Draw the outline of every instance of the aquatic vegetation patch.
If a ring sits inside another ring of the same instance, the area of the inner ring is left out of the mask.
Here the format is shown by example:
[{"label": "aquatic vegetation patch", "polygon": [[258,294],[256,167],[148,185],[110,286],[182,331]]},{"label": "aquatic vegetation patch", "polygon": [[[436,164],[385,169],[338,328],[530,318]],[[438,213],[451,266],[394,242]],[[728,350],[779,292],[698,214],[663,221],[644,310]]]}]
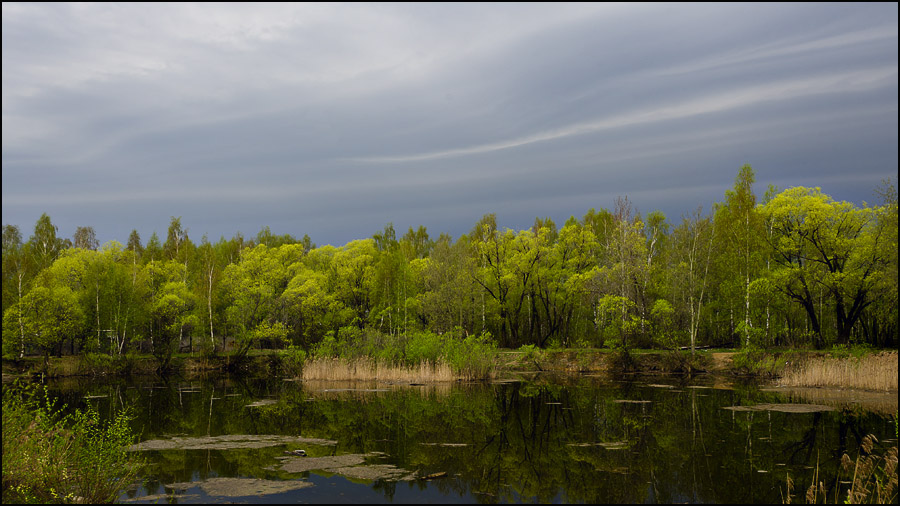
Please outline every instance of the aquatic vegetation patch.
[{"label": "aquatic vegetation patch", "polygon": [[810,413],[817,412],[834,411],[835,408],[829,406],[814,404],[795,404],[785,403],[783,404],[760,404],[752,406],[729,406],[722,408],[734,411],[775,411],[789,413]]},{"label": "aquatic vegetation patch", "polygon": [[251,478],[229,478],[217,477],[199,482],[189,482],[168,484],[164,488],[179,492],[198,485],[207,495],[219,497],[238,497],[275,494],[297,490],[314,486],[311,482],[298,480],[284,481],[267,480]]},{"label": "aquatic vegetation patch", "polygon": [[415,472],[408,471],[389,464],[373,464],[374,465],[344,467],[328,469],[327,471],[352,479],[368,481],[380,480],[397,481],[412,481],[416,479]]},{"label": "aquatic vegetation patch", "polygon": [[277,403],[277,401],[272,399],[261,399],[263,400],[256,401],[252,403],[247,405],[246,407],[260,407],[264,406],[273,405]]},{"label": "aquatic vegetation patch", "polygon": [[315,470],[328,470],[353,466],[364,464],[366,457],[373,456],[368,454],[344,454],[346,455],[315,457],[278,457],[282,462],[282,470],[289,473],[300,473]]},{"label": "aquatic vegetation patch", "polygon": [[569,443],[568,446],[573,447],[601,447],[610,450],[616,450],[625,449],[629,446],[627,441],[616,441],[614,442],[601,442],[579,443]]},{"label": "aquatic vegetation patch", "polygon": [[181,501],[186,501],[199,502],[200,497],[199,494],[180,494],[173,493],[169,494],[156,494],[123,499],[120,499],[121,502],[150,502],[160,504],[164,502]]},{"label": "aquatic vegetation patch", "polygon": [[146,441],[130,446],[128,451],[165,450],[215,450],[252,449],[291,444],[307,444],[332,446],[337,445],[336,441],[314,438],[307,438],[296,436],[262,435],[224,435],[219,436],[184,438],[186,437],[174,437],[170,439],[159,439]]},{"label": "aquatic vegetation patch", "polygon": [[278,457],[282,462],[281,470],[290,473],[300,473],[315,470],[338,474],[350,479],[369,481],[379,480],[398,481],[413,481],[416,473],[388,464],[364,464],[367,458],[384,456],[379,452],[372,452],[364,454],[352,454],[318,457]]}]

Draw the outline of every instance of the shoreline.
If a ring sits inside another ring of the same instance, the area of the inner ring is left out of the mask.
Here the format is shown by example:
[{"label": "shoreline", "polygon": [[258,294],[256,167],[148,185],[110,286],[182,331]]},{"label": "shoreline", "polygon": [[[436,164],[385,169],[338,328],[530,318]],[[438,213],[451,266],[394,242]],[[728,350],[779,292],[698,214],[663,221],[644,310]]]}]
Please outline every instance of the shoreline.
[{"label": "shoreline", "polygon": [[[859,357],[835,357],[825,352],[803,351],[768,352],[700,351],[692,361],[687,372],[684,368],[684,355],[678,358],[667,351],[640,351],[631,353],[626,368],[622,368],[615,353],[605,350],[540,350],[537,354],[513,350],[502,350],[499,355],[489,381],[530,373],[606,375],[612,379],[624,374],[658,374],[690,376],[707,375],[739,379],[757,379],[772,383],[770,387],[852,389],[867,392],[897,392],[898,351],[875,352]],[[90,377],[159,375],[154,357],[131,357],[127,359],[96,361],[85,360],[83,356],[50,357],[49,371],[43,373],[43,357],[27,357],[21,360],[2,359],[2,379],[4,383],[22,377]],[[374,364],[371,359],[364,358],[354,362],[343,361],[356,375],[345,378],[305,377],[276,352],[249,355],[236,373],[259,374],[282,374],[300,379],[363,380],[379,380],[380,376],[361,377],[355,367],[356,363]],[[175,357],[167,374],[191,378],[227,371],[228,357],[211,357],[196,356]],[[444,374],[432,381],[422,378],[409,377],[410,382],[450,382],[470,379]],[[411,367],[393,367],[398,371],[423,369],[422,365]],[[869,381],[872,376],[880,376],[882,381],[875,383]],[[329,362],[341,362],[341,359],[323,359]],[[317,364],[309,359],[304,366]],[[831,373],[836,368],[840,368],[840,374]]]}]

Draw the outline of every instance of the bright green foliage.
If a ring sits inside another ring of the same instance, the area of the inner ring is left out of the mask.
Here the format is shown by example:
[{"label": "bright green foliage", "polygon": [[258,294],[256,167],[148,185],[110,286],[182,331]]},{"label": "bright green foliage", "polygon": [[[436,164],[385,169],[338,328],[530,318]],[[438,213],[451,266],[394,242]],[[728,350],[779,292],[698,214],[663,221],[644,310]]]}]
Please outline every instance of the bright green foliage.
[{"label": "bright green foliage", "polygon": [[120,412],[108,423],[100,423],[98,413],[90,407],[86,410],[64,415],[64,408],[54,408],[45,391],[34,385],[21,387],[3,387],[3,503],[111,503],[116,501],[123,490],[134,482],[142,463],[136,453],[126,450],[136,440],[129,426],[130,415],[126,412]]},{"label": "bright green foliage", "polygon": [[732,314],[740,315],[739,334],[743,336],[743,344],[748,347],[752,335],[758,335],[759,325],[754,325],[750,285],[753,279],[759,276],[765,251],[762,247],[763,216],[758,207],[752,188],[755,178],[751,165],[744,165],[739,170],[733,189],[726,191],[724,203],[717,206],[715,217],[718,249],[718,271],[721,275],[717,281],[721,296],[715,302],[717,307]]},{"label": "bright green foliage", "polygon": [[370,318],[370,314],[373,308],[373,292],[375,288],[375,260],[377,253],[374,239],[352,241],[335,252],[331,266],[330,286],[334,289],[338,300],[352,311],[353,316],[351,324],[361,329],[365,327],[366,323],[375,324]]},{"label": "bright green foliage", "polygon": [[229,304],[225,315],[238,347],[238,355],[245,355],[254,343],[256,334],[252,331],[268,319],[274,317],[273,312],[283,282],[286,286],[289,274],[275,254],[275,250],[271,250],[264,245],[244,249],[240,262],[228,266],[223,273],[222,286]]},{"label": "bright green foliage", "polygon": [[658,299],[654,303],[650,313],[650,317],[654,342],[665,348],[673,349],[680,346],[680,337],[675,327],[675,309],[666,299]]},{"label": "bright green foliage", "polygon": [[711,217],[703,215],[699,207],[691,217],[684,217],[681,224],[674,230],[672,240],[672,256],[677,262],[673,261],[674,267],[671,277],[674,295],[673,300],[680,319],[686,322],[692,353],[697,343],[703,316],[704,300],[708,300],[709,272],[715,241],[715,223]]},{"label": "bright green foliage", "polygon": [[185,281],[185,266],[175,261],[149,261],[137,275],[140,288],[138,295],[144,306],[144,318],[152,352],[159,362],[161,369],[165,369],[185,332],[191,332],[197,325],[196,317],[190,313],[195,304],[194,296],[187,288]]},{"label": "bright green foliage", "polygon": [[795,187],[780,193],[764,206],[765,217],[771,224],[773,235],[770,241],[777,267],[772,273],[773,284],[779,292],[801,305],[806,312],[818,345],[824,345],[827,337],[823,333],[823,309],[818,300],[828,297],[833,303],[837,343],[848,343],[851,331],[867,306],[873,303],[879,294],[879,288],[887,288],[880,282],[889,260],[884,243],[887,239],[887,222],[877,219],[879,210],[867,207],[859,208],[848,202],[836,202],[818,188]]},{"label": "bright green foliage", "polygon": [[879,187],[880,206],[836,202],[816,188],[769,189],[757,203],[753,169],[745,164],[712,214],[692,213],[672,225],[660,211],[641,216],[626,197],[617,199],[612,210],[589,210],[580,220],[571,216],[560,228],[549,218],[536,218],[532,227],[520,231],[498,228],[496,215],[486,213],[468,233],[455,240],[444,234],[432,241],[424,227],[411,228],[399,239],[391,223],[368,239],[317,248],[310,240],[276,235],[266,226],[250,241],[237,232],[230,240],[191,242],[180,218],[172,217],[163,245],[154,232],[144,247],[134,230],[126,247],[111,241],[98,250],[86,227],[79,231],[78,248],[68,248],[46,215],[41,217],[30,240],[24,244],[17,227],[7,225],[3,234],[3,352],[8,356],[65,351],[113,355],[152,350],[164,365],[180,346],[210,354],[227,348],[242,356],[254,347],[299,347],[312,353],[363,354],[395,362],[431,360],[473,337],[506,347],[677,347],[683,344],[763,347],[867,343],[881,347],[897,342],[897,198],[893,182]]},{"label": "bright green foliage", "polygon": [[630,298],[608,294],[599,299],[597,309],[597,325],[601,330],[604,346],[611,348],[627,348],[628,338],[634,335],[644,323],[637,313],[637,305]]},{"label": "bright green foliage", "polygon": [[36,286],[9,310],[9,323],[4,322],[4,327],[20,319],[27,343],[43,351],[46,360],[52,351],[59,348],[66,339],[76,337],[84,325],[83,314],[73,291],[65,286],[52,285],[48,286]]}]

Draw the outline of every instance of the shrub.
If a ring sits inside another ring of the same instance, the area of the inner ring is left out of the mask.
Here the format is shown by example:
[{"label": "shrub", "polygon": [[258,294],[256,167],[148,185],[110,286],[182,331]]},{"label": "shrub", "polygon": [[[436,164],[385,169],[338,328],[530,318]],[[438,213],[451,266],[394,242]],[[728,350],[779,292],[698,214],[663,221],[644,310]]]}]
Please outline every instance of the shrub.
[{"label": "shrub", "polygon": [[406,343],[405,357],[407,365],[417,365],[423,362],[437,363],[444,354],[445,345],[441,336],[435,334],[427,331],[411,334]]},{"label": "shrub", "polygon": [[445,357],[457,374],[470,379],[483,379],[490,378],[493,372],[495,361],[499,353],[495,342],[489,332],[481,335],[471,335],[462,340],[451,339],[445,349]]},{"label": "shrub", "polygon": [[133,482],[142,463],[134,453],[127,452],[127,448],[135,439],[129,426],[130,416],[126,411],[121,412],[110,422],[101,425],[98,413],[90,407],[63,415],[63,407],[55,410],[44,388],[31,385],[22,387],[17,384],[3,390],[3,460],[2,502],[54,503],[67,502],[110,503],[115,501],[123,489]]},{"label": "shrub", "polygon": [[304,363],[307,357],[307,353],[302,348],[292,345],[280,352],[282,372],[297,377],[301,376]]}]

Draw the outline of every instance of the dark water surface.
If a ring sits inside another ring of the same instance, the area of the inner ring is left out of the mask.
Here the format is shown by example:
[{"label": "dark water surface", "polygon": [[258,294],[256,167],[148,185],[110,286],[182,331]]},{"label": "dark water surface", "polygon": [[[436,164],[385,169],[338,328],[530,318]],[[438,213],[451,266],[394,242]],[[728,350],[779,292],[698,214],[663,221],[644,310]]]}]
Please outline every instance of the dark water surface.
[{"label": "dark water surface", "polygon": [[[347,503],[546,502],[622,503],[651,502],[781,503],[789,474],[801,499],[816,470],[834,497],[837,469],[843,452],[856,456],[861,438],[871,432],[884,444],[894,441],[894,418],[857,407],[825,410],[787,404],[787,397],[746,385],[733,387],[667,377],[618,382],[585,376],[495,383],[414,386],[367,383],[326,383],[287,381],[280,378],[250,379],[220,376],[202,380],[141,380],[52,382],[49,387],[72,407],[90,403],[104,416],[129,405],[141,441],[164,440],[182,445],[172,449],[139,450],[150,462],[142,482],[121,496],[121,500],[139,502]],[[304,487],[272,494],[271,484],[268,480]],[[288,456],[286,451],[305,449],[307,457]],[[287,440],[252,436],[292,436]],[[234,488],[234,484],[250,484],[250,489]]]}]

